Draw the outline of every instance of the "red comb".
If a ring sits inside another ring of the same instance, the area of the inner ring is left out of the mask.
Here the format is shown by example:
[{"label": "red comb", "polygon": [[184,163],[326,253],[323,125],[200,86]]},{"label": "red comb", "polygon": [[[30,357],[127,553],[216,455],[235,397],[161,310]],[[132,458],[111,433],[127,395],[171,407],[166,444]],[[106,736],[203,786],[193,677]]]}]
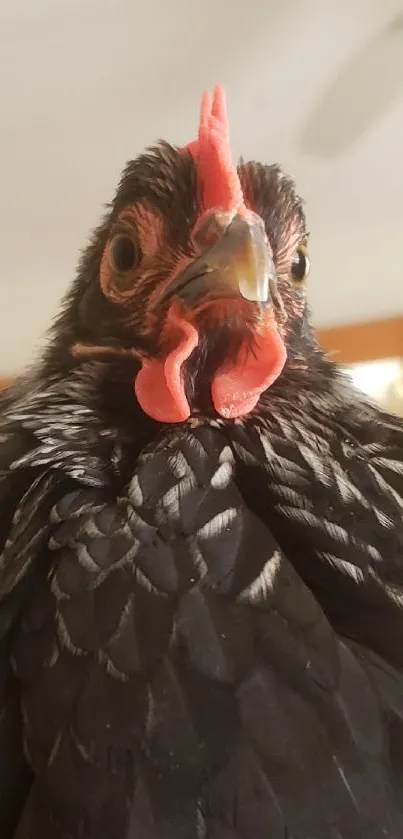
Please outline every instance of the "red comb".
[{"label": "red comb", "polygon": [[198,139],[190,143],[186,148],[192,155],[196,163],[201,191],[203,210],[219,209],[226,211],[235,211],[244,206],[244,200],[241,186],[237,170],[232,161],[225,95],[222,86],[216,86],[212,98],[208,92],[203,95],[201,106]]}]

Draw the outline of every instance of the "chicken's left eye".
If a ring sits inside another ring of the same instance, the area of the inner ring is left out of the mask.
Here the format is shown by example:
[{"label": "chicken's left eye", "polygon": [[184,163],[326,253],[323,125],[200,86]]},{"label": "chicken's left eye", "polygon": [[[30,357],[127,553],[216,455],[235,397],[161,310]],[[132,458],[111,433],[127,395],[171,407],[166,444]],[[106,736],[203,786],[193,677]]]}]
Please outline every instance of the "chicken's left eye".
[{"label": "chicken's left eye", "polygon": [[302,283],[307,277],[309,273],[310,265],[308,256],[306,250],[304,246],[300,246],[297,251],[294,257],[291,268],[291,272],[293,280],[297,283]]},{"label": "chicken's left eye", "polygon": [[119,274],[123,274],[134,269],[137,265],[139,260],[139,250],[132,237],[126,234],[116,234],[110,242],[109,251],[109,258],[112,269]]}]

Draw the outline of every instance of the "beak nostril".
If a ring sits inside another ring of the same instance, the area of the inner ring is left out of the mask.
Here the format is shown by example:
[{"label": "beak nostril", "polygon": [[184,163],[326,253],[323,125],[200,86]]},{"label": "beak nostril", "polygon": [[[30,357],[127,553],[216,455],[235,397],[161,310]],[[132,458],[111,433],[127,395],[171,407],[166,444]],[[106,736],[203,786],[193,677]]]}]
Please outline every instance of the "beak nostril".
[{"label": "beak nostril", "polygon": [[192,234],[192,239],[199,248],[205,248],[210,247],[215,244],[218,240],[228,228],[234,217],[234,213],[220,212],[210,212],[203,215],[196,224]]},{"label": "beak nostril", "polygon": [[193,261],[169,282],[158,301],[158,306],[177,296],[189,307],[195,306],[206,295],[218,297],[240,294],[247,301],[261,305],[272,303],[270,286],[275,278],[275,266],[262,221],[253,217],[247,219],[236,214],[216,212],[205,216],[195,232],[198,243],[198,253]]}]

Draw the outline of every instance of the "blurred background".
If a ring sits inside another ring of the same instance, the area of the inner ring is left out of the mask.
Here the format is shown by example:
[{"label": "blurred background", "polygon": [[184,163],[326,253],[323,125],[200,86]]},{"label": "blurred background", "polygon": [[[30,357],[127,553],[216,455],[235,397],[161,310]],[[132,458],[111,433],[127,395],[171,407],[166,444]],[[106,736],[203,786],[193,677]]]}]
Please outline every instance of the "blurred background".
[{"label": "blurred background", "polygon": [[310,299],[315,327],[324,346],[341,362],[348,365],[357,384],[389,408],[403,415],[403,0],[248,0],[168,0],[148,0],[143,4],[123,0],[0,0],[0,378],[3,384],[33,359],[44,333],[74,272],[79,251],[113,193],[123,163],[161,136],[175,144],[185,143],[195,135],[201,91],[221,81],[227,89],[234,154],[282,164],[295,178],[306,203],[311,239]]}]

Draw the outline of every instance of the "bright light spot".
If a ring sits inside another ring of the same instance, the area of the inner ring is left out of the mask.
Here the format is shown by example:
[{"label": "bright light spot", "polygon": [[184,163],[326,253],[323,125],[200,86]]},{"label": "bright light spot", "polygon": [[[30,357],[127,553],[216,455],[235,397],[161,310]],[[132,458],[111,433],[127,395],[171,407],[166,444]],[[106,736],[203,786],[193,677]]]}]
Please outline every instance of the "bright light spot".
[{"label": "bright light spot", "polygon": [[379,398],[390,386],[398,383],[402,375],[402,365],[400,359],[385,359],[351,366],[348,371],[356,387],[375,399]]}]

